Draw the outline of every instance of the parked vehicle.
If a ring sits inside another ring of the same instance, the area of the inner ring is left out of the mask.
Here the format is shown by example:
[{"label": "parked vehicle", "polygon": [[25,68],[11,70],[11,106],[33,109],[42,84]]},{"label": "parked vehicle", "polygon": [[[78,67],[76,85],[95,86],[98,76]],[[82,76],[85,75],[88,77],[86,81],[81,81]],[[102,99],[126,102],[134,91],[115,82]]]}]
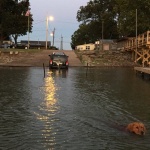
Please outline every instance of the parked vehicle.
[{"label": "parked vehicle", "polygon": [[33,48],[37,49],[40,49],[46,45],[42,46],[44,45],[40,44],[30,43],[29,47],[30,45],[30,49],[35,49]]},{"label": "parked vehicle", "polygon": [[65,68],[63,69],[68,69],[69,64],[68,60],[68,56],[66,55],[64,54],[66,53],[62,53],[56,52],[58,53],[54,53],[48,56],[50,57],[49,61],[49,67],[50,69],[55,68],[62,69]]},{"label": "parked vehicle", "polygon": [[15,48],[22,49],[27,49],[28,48],[28,44],[19,42],[15,45]]},{"label": "parked vehicle", "polygon": [[0,48],[8,49],[11,48],[15,48],[15,45],[13,43],[12,45],[8,44],[2,44],[1,46],[0,44]]}]

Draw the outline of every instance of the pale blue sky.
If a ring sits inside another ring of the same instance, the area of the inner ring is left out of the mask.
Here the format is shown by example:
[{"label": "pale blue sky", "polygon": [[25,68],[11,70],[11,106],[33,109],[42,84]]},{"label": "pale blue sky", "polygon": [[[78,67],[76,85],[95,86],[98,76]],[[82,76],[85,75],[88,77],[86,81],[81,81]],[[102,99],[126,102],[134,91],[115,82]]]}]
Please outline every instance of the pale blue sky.
[{"label": "pale blue sky", "polygon": [[[70,49],[71,49],[70,44],[71,40],[71,36],[78,28],[79,24],[76,19],[77,11],[79,10],[80,6],[85,6],[89,0],[30,0],[31,8],[31,12],[33,15],[33,19],[34,19],[32,32],[29,37],[30,37],[30,40],[37,40],[45,41],[46,39],[46,17],[48,16],[52,16],[54,17],[54,21],[49,21],[49,32],[52,32],[54,28],[56,29],[55,32],[55,46],[59,48],[60,48],[61,36],[62,34],[63,38],[63,49],[67,50]],[[23,40],[27,40],[28,38],[27,34],[26,36],[20,37],[19,37],[18,41]],[[50,36],[49,35],[48,40],[52,41],[52,37]]]}]

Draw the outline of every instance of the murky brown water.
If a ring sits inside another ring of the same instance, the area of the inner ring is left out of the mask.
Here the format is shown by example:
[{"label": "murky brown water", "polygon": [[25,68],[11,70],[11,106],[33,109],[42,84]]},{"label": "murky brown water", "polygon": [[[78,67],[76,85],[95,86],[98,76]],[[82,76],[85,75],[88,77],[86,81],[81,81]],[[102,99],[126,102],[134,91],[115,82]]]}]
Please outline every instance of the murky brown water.
[{"label": "murky brown water", "polygon": [[[60,71],[56,70],[52,71],[46,70],[46,77],[43,78],[43,68],[0,68],[0,150],[86,150],[128,150],[132,149],[137,150],[146,150],[150,149],[150,135],[149,131],[150,121],[150,81],[144,80],[136,76],[133,69],[127,68],[90,68],[86,75],[86,68],[69,68],[68,71]],[[147,134],[143,137],[130,134],[120,129],[120,126],[128,124],[133,121],[142,121],[146,126],[148,130]]]}]

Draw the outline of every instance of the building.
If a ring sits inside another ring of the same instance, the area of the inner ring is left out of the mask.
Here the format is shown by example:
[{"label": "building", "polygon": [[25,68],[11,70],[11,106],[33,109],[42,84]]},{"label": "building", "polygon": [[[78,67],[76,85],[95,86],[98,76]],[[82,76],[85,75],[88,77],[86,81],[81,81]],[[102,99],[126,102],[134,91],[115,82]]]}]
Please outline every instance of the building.
[{"label": "building", "polygon": [[[46,46],[46,41],[29,41],[30,47],[38,47],[43,48],[41,47],[45,48]],[[28,41],[26,40],[21,40],[20,43],[26,45],[28,45]],[[51,47],[51,42],[49,41],[47,41],[47,47]]]},{"label": "building", "polygon": [[117,48],[117,43],[113,40],[106,39],[104,40],[96,41],[95,44],[95,49],[98,50],[116,50]]},{"label": "building", "polygon": [[94,50],[116,50],[117,48],[117,43],[113,41],[115,40],[109,40],[105,39],[105,40],[96,41],[93,45],[93,43],[80,45],[76,46],[76,50],[82,51],[87,50],[91,50],[89,51]]},{"label": "building", "polygon": [[95,48],[95,44],[91,43],[89,44],[85,44],[76,46],[76,50],[82,51],[87,50],[94,50]]}]

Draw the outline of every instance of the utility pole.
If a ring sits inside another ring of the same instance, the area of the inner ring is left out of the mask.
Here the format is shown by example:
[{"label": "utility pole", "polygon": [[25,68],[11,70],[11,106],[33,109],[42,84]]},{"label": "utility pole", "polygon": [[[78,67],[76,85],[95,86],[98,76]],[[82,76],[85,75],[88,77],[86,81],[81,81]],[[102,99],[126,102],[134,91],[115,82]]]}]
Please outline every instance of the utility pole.
[{"label": "utility pole", "polygon": [[55,29],[54,27],[53,34],[53,45],[54,47],[54,43],[55,35]]},{"label": "utility pole", "polygon": [[61,39],[60,50],[63,50],[63,38],[61,34]]},{"label": "utility pole", "polygon": [[102,19],[102,41],[104,37],[103,38],[104,26],[104,19]]},{"label": "utility pole", "polygon": [[136,44],[135,57],[135,62],[137,62],[137,59],[136,61],[137,57],[137,45],[138,47],[137,38],[137,8],[136,10],[136,43],[134,44]]},{"label": "utility pole", "polygon": [[45,45],[47,51],[47,47],[48,43],[47,45],[48,37],[48,17],[46,17],[46,47]]},{"label": "utility pole", "polygon": [[28,26],[27,24],[28,28],[28,44],[27,48],[29,49],[30,46],[29,39],[30,41],[29,36],[30,24],[30,10],[28,6],[28,9],[25,15],[26,16],[28,17]]},{"label": "utility pole", "polygon": [[48,43],[47,45],[48,39],[48,22],[49,20],[52,21],[54,20],[53,16],[47,16],[46,19],[46,51],[47,49]]},{"label": "utility pole", "polygon": [[104,19],[102,19],[102,42],[101,40],[102,47],[102,51],[103,49],[103,43],[104,35],[103,37],[104,27]]},{"label": "utility pole", "polygon": [[[29,32],[30,26],[29,28],[30,24],[30,17],[29,19],[30,15],[29,13],[28,17],[28,50],[30,46],[30,42],[29,41],[30,41]],[[28,9],[28,11],[29,11],[29,10]]]}]

